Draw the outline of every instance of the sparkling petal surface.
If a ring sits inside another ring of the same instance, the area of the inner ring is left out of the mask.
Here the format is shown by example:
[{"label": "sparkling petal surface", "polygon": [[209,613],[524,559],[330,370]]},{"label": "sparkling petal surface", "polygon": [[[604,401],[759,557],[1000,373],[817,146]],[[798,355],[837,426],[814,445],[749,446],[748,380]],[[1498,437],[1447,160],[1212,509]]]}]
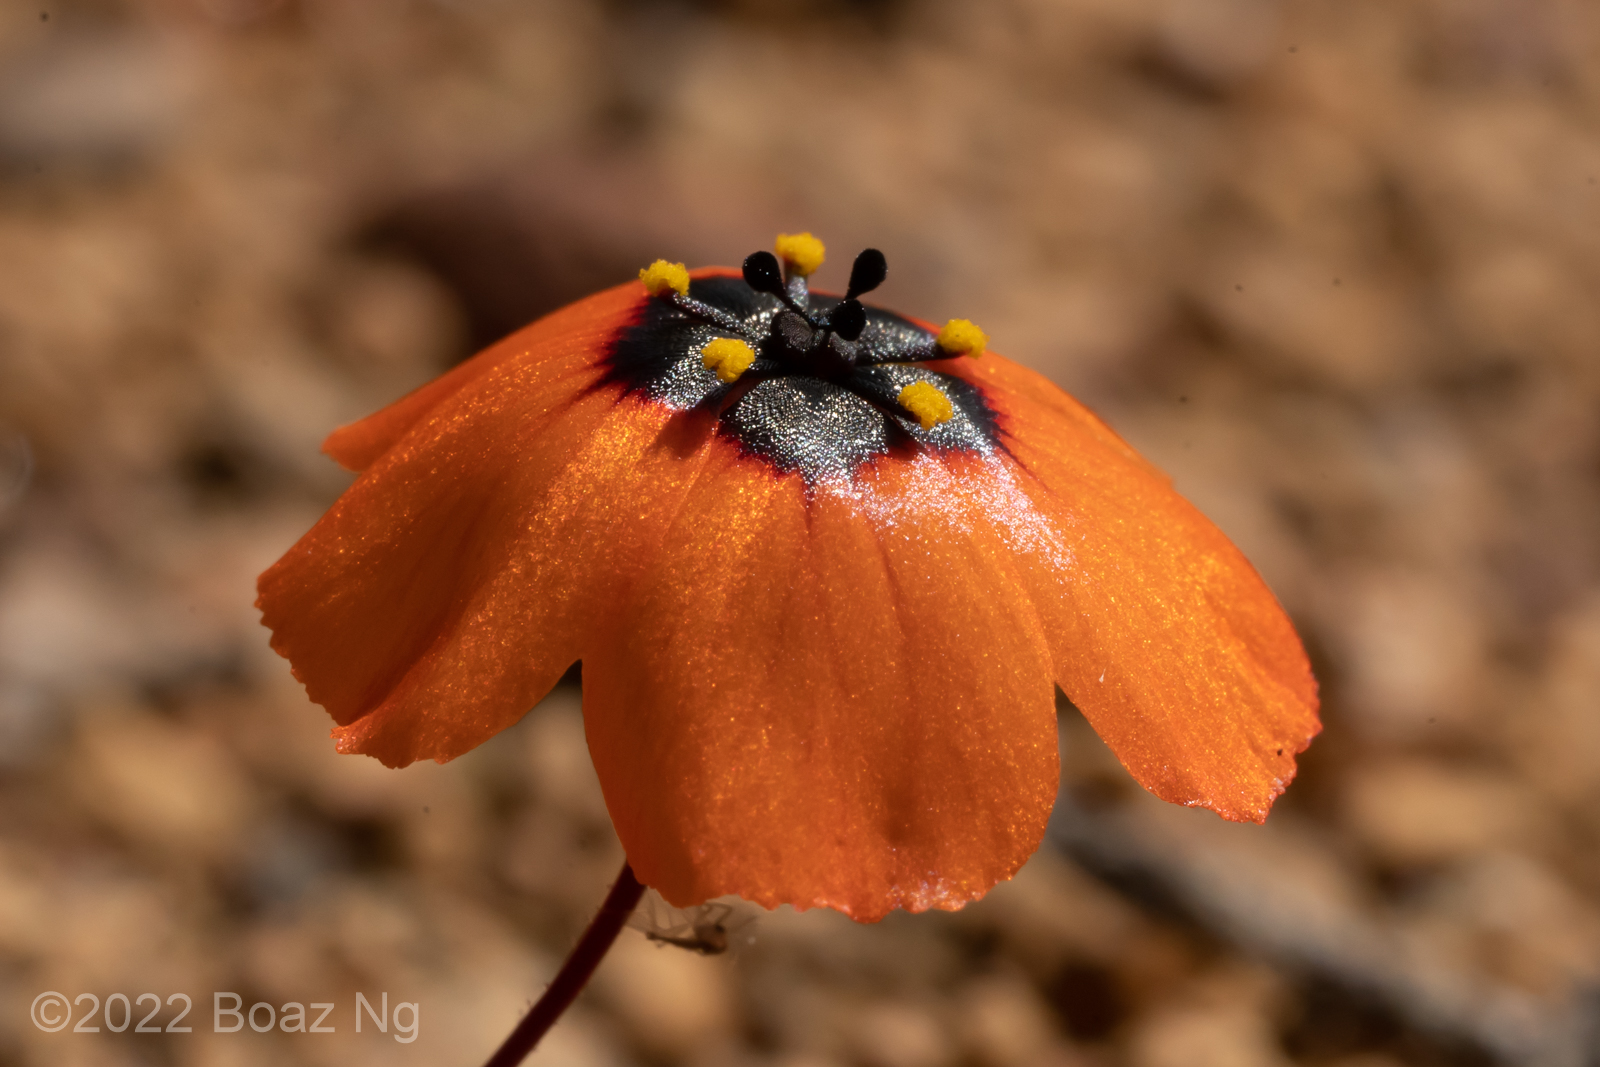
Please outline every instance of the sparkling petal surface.
[{"label": "sparkling petal surface", "polygon": [[1316,686],[1300,643],[1278,602],[1240,552],[1154,469],[1068,394],[1031,372],[993,355],[957,366],[956,372],[982,385],[999,411],[1016,482],[1054,536],[1014,536],[1017,557],[1050,643],[1056,680],[1142,785],[1169,802],[1208,807],[1229,819],[1259,821],[1295,774],[1295,757],[1319,731]]},{"label": "sparkling petal surface", "polygon": [[639,876],[678,905],[732,892],[767,905],[828,906],[869,921],[893,909],[958,908],[1015,871],[1038,845],[1054,798],[1058,775],[1054,710],[1045,643],[1022,589],[1000,559],[983,523],[972,521],[959,484],[931,457],[880,462],[852,487],[822,488],[808,501],[799,476],[775,476],[768,465],[718,440],[662,548],[658,562],[624,607],[628,626],[586,660],[585,713],[590,745],[616,827]]},{"label": "sparkling petal surface", "polygon": [[364,471],[422,420],[439,411],[448,401],[472,384],[509,363],[519,368],[519,380],[534,387],[559,382],[574,374],[591,373],[597,347],[606,343],[622,321],[639,306],[642,296],[640,286],[630,284],[615,287],[559,310],[508,337],[365,419],[333,431],[323,444],[323,450],[348,470]]},{"label": "sparkling petal surface", "polygon": [[295,547],[259,579],[259,602],[276,650],[288,657],[309,695],[333,714],[340,750],[373,754],[390,765],[458,756],[519,719],[577,659],[586,628],[597,625],[615,589],[645,565],[695,467],[672,448],[671,413],[595,384],[593,321],[578,321],[579,329],[499,358],[422,415],[385,409],[372,429],[359,424],[344,439],[379,438],[409,418],[398,439]]}]

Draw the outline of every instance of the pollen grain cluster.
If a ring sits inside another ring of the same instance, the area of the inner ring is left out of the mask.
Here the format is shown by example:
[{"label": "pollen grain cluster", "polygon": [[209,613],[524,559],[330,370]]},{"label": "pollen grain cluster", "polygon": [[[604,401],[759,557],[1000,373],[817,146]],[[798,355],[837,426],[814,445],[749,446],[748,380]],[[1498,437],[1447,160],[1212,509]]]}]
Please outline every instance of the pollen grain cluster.
[{"label": "pollen grain cluster", "polygon": [[795,275],[807,277],[814,273],[825,260],[825,247],[822,241],[807,231],[797,234],[780,233],[776,239],[774,251]]},{"label": "pollen grain cluster", "polygon": [[938,424],[951,420],[954,412],[950,401],[943,392],[929,382],[918,381],[904,387],[898,394],[897,400],[905,409],[917,417],[923,430],[929,430]]},{"label": "pollen grain cluster", "polygon": [[688,271],[683,263],[672,263],[662,259],[658,259],[649,266],[640,270],[638,277],[652,296],[660,296],[669,291],[674,292],[681,296],[687,295],[689,284]]},{"label": "pollen grain cluster", "polygon": [[942,351],[950,355],[968,355],[976,358],[982,356],[988,343],[988,336],[970,320],[962,319],[950,319],[941,330],[937,338],[937,344]]},{"label": "pollen grain cluster", "polygon": [[713,370],[723,383],[733,383],[750,367],[756,358],[754,350],[744,341],[732,338],[718,337],[709,342],[702,350],[702,365],[707,369]]}]

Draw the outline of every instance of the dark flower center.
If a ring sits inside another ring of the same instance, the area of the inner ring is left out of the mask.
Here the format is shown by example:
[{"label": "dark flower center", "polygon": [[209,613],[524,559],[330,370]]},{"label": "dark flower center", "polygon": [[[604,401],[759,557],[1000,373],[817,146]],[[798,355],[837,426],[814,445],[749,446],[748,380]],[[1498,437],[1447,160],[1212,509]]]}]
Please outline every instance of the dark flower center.
[{"label": "dark flower center", "polygon": [[678,411],[714,413],[718,431],[737,439],[745,453],[762,458],[783,472],[799,472],[808,483],[853,475],[862,464],[896,449],[992,453],[997,446],[995,418],[981,391],[965,379],[921,365],[955,357],[939,336],[891,312],[863,305],[857,297],[879,286],[887,273],[883,254],[870,248],[857,257],[843,298],[811,293],[805,275],[794,269],[785,272],[773,254],[761,251],[746,258],[741,277],[713,277],[657,287],[655,298],[644,303],[636,320],[617,334],[608,354],[609,379]]}]

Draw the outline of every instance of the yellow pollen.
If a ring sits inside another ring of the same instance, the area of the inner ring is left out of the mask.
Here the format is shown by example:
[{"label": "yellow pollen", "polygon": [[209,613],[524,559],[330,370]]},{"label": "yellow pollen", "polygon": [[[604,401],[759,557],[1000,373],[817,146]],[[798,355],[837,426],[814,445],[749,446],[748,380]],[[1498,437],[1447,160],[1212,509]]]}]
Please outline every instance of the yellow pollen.
[{"label": "yellow pollen", "polygon": [[791,273],[800,276],[809,276],[823,264],[825,256],[825,249],[823,243],[808,232],[796,234],[778,234],[775,244],[775,251],[778,257],[787,264]]},{"label": "yellow pollen", "polygon": [[967,355],[976,358],[984,353],[988,339],[982,330],[969,320],[961,319],[951,319],[944,325],[937,338],[938,348],[950,355]]},{"label": "yellow pollen", "polygon": [[714,370],[722,382],[731,383],[737,380],[755,360],[755,353],[750,345],[738,339],[719,337],[709,342],[702,350],[702,361],[705,368]]},{"label": "yellow pollen", "polygon": [[652,296],[661,296],[670,290],[681,296],[688,295],[689,277],[685,265],[658,259],[648,267],[640,270],[638,277]]},{"label": "yellow pollen", "polygon": [[941,390],[927,381],[917,381],[902,388],[897,397],[898,403],[918,418],[924,431],[953,418],[953,409],[949,400]]}]

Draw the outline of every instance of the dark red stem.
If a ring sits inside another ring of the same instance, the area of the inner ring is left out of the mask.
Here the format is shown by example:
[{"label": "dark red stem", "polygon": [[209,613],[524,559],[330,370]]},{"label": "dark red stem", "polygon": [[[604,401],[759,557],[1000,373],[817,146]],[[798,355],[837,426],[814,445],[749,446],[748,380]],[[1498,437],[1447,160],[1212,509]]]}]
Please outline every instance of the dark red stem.
[{"label": "dark red stem", "polygon": [[617,879],[598,912],[543,995],[488,1061],[485,1067],[517,1067],[571,1004],[595,971],[641,898],[645,888],[636,879],[629,865],[625,862]]}]

